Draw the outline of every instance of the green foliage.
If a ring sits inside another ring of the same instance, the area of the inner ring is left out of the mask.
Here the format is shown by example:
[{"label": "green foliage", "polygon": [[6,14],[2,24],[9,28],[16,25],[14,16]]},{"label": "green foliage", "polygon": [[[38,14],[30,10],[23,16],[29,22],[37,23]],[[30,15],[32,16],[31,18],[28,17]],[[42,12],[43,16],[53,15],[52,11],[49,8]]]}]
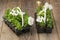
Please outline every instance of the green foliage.
[{"label": "green foliage", "polygon": [[10,9],[7,9],[5,12],[5,13],[4,17],[6,18],[10,18],[8,17],[9,15]]},{"label": "green foliage", "polygon": [[[42,13],[41,11],[37,13],[37,16],[39,16],[42,17],[40,16],[44,17],[44,10]],[[41,13],[40,14],[40,12],[41,12]]]},{"label": "green foliage", "polygon": [[47,22],[46,20],[47,24],[48,25],[46,26],[51,28],[53,25],[53,20],[51,14],[51,10],[47,9],[46,16]]},{"label": "green foliage", "polygon": [[[42,6],[38,6],[37,10],[37,14],[35,15],[42,17],[44,17],[44,12],[45,11],[41,12],[42,8]],[[42,29],[45,25],[45,24],[43,20],[41,21],[43,22],[37,22],[37,23]]]},{"label": "green foliage", "polygon": [[53,20],[52,19],[48,19],[47,23],[47,27],[50,27],[50,29],[53,25]]},{"label": "green foliage", "polygon": [[36,12],[38,13],[42,10],[42,6],[38,6]]},{"label": "green foliage", "polygon": [[28,20],[27,11],[24,16],[24,26],[25,28],[28,24]]},{"label": "green foliage", "polygon": [[[10,22],[14,27],[15,25],[15,29],[22,30],[23,29],[22,24],[22,19],[20,14],[19,14],[16,16],[15,16],[11,14],[10,13],[11,10],[9,9],[8,8],[5,12],[4,18]],[[24,15],[24,26],[25,28],[28,24],[28,16],[26,12]],[[14,10],[18,10],[16,9],[18,8],[14,9]]]},{"label": "green foliage", "polygon": [[45,25],[44,21],[40,22],[39,21],[39,25],[41,28],[45,27]]},{"label": "green foliage", "polygon": [[[47,27],[50,27],[50,29],[53,25],[53,20],[51,16],[51,10],[47,9],[46,12],[46,22],[44,24],[44,21],[40,22],[37,22],[37,23],[41,28],[45,26],[47,23]],[[42,17],[40,16],[44,17],[44,12],[45,11],[41,12],[43,8],[39,7],[38,6],[37,13],[36,15]]]}]

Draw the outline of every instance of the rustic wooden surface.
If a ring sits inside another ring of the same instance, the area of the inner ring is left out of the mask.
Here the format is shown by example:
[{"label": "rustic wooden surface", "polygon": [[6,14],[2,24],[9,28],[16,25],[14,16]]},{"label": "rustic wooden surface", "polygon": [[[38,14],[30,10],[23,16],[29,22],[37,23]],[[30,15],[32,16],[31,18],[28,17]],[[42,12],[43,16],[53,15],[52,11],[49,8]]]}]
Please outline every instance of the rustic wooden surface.
[{"label": "rustic wooden surface", "polygon": [[60,40],[60,0],[40,0],[42,3],[46,2],[46,1],[52,4],[53,6],[53,14],[55,23],[54,28],[51,34],[47,34],[43,33],[38,34],[35,27],[35,24],[32,26],[30,32],[28,33],[23,34],[19,36],[15,35],[15,33],[8,27],[7,26],[4,22],[2,17],[3,17],[5,10],[5,9],[10,8],[17,7],[17,6],[21,7],[22,11],[27,11],[29,16],[35,17],[34,14],[36,11],[37,4],[36,1],[38,0],[0,0],[0,40]]}]

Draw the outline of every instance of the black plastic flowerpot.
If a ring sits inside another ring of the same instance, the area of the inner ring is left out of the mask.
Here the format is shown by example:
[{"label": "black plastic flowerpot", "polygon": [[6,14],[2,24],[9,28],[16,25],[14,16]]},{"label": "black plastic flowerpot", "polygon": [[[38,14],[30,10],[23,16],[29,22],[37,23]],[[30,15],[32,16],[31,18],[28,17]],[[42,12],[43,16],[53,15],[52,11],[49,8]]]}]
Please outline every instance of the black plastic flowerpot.
[{"label": "black plastic flowerpot", "polygon": [[45,28],[38,25],[36,21],[36,17],[37,17],[35,12],[35,21],[37,32],[38,33],[45,33]]},{"label": "black plastic flowerpot", "polygon": [[30,27],[32,27],[28,25],[27,27],[23,27],[23,29],[21,30],[14,29],[16,28],[8,21],[4,18],[4,21],[13,32],[17,35],[19,35],[30,31]]},{"label": "black plastic flowerpot", "polygon": [[48,27],[46,27],[45,32],[47,33],[51,33],[53,28],[52,26],[52,28]]},{"label": "black plastic flowerpot", "polygon": [[37,32],[38,33],[45,33],[45,29],[38,26],[36,26]]}]

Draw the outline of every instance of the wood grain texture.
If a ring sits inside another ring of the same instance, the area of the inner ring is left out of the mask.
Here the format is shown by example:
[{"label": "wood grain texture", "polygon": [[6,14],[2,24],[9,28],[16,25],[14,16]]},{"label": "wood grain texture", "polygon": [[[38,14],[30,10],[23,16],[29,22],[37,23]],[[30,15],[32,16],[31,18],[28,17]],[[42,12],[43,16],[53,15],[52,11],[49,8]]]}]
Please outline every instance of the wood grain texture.
[{"label": "wood grain texture", "polygon": [[59,40],[58,34],[56,29],[54,25],[54,29],[53,29],[51,34],[47,34],[48,38],[47,36],[47,39],[52,40]]},{"label": "wood grain texture", "polygon": [[50,1],[52,4],[54,8],[53,9],[53,13],[56,25],[56,29],[58,36],[59,40],[60,40],[60,30],[59,32],[60,28],[59,30],[60,26],[59,28],[60,24],[60,8],[59,10],[60,6],[60,0],[54,0],[54,4],[53,1]]},{"label": "wood grain texture", "polygon": [[19,40],[19,37],[14,34],[12,30],[8,27],[7,26],[4,22],[3,25],[3,26],[1,34],[1,40]]},{"label": "wood grain texture", "polygon": [[47,40],[48,38],[47,34],[43,33],[39,33],[41,34],[38,34],[39,40]]},{"label": "wood grain texture", "polygon": [[[59,10],[60,6],[60,0],[0,0],[0,39],[3,40],[60,40],[60,8]],[[11,8],[19,6],[22,10],[23,11],[27,11],[29,16],[32,16],[34,18],[36,17],[34,15],[36,11],[37,5],[36,1],[40,1],[44,4],[46,1],[50,3],[51,5],[52,3],[53,9],[53,14],[55,21],[56,25],[54,25],[54,28],[51,34],[46,34],[44,33],[40,34],[42,33],[38,34],[36,28],[34,27],[36,27],[34,22],[34,26],[33,24],[32,26],[29,33],[21,34],[23,35],[17,36],[7,25],[3,22],[3,18],[2,18],[6,9],[9,8]]]}]

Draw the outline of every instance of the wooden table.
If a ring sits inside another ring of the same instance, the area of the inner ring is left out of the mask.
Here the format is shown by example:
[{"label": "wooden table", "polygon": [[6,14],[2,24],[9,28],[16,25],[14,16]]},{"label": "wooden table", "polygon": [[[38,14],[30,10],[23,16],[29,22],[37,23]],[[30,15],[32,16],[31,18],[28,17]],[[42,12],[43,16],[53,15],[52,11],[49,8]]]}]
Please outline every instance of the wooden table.
[{"label": "wooden table", "polygon": [[36,3],[37,0],[16,0],[18,1],[14,0],[0,0],[0,40],[60,40],[60,0],[46,0],[42,1],[44,0],[40,0],[44,3],[46,1],[47,1],[53,5],[53,14],[55,22],[54,28],[51,34],[47,34],[43,33],[38,34],[35,27],[35,23],[31,28],[31,29],[29,33],[21,34],[23,35],[18,36],[8,27],[7,26],[4,22],[2,17],[3,17],[5,10],[5,9],[9,8],[18,7],[16,6],[22,7],[20,8],[24,11],[27,11],[29,16],[35,17],[34,14],[36,11],[37,4]]}]

